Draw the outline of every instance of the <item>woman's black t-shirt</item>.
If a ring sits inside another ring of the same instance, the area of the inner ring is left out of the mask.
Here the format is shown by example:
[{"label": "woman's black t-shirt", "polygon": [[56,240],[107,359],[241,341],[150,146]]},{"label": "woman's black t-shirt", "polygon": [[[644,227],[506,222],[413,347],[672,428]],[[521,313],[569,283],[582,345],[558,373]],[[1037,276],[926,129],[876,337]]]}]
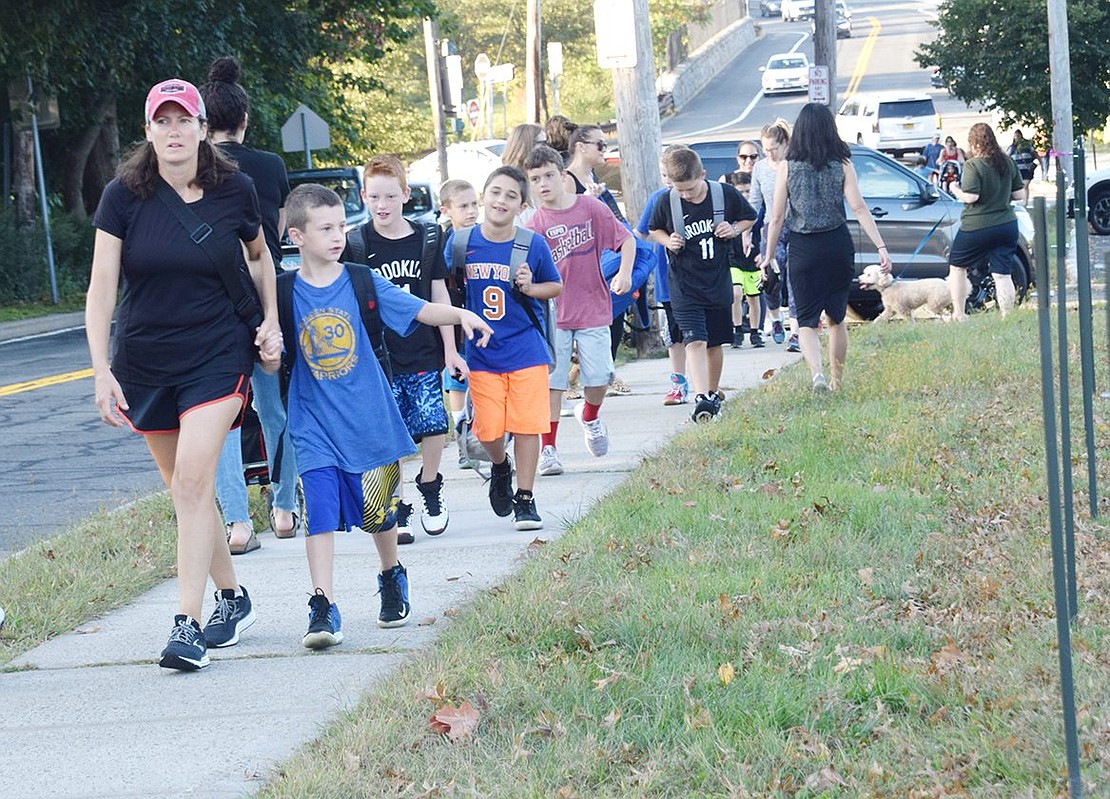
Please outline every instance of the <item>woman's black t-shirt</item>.
[{"label": "woman's black t-shirt", "polygon": [[[151,386],[177,385],[182,378],[213,374],[250,374],[253,360],[253,334],[237,315],[213,262],[156,195],[142,201],[116,178],[106,186],[93,221],[95,227],[122,240],[121,273],[124,285],[116,322],[112,371],[118,380]],[[216,188],[205,190],[203,198],[189,205],[193,212],[214,229],[206,242],[210,250],[236,264],[244,261],[241,243],[258,237],[261,219],[258,201],[251,178],[236,172]]]},{"label": "woman's black t-shirt", "polygon": [[275,266],[280,267],[282,258],[281,247],[281,235],[283,231],[278,230],[279,210],[283,208],[290,189],[285,165],[281,157],[271,152],[253,149],[237,142],[227,141],[217,145],[225,154],[238,163],[241,172],[253,179],[262,214],[262,229]]}]

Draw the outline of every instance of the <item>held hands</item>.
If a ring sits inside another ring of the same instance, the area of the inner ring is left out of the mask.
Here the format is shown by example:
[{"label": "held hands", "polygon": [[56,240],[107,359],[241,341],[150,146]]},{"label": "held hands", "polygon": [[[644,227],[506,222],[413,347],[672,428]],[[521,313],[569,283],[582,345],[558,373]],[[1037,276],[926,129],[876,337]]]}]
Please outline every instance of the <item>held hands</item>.
[{"label": "held hands", "polygon": [[587,194],[594,197],[598,197],[603,194],[607,187],[607,184],[603,183],[598,183],[590,182],[585,185]]},{"label": "held hands", "polygon": [[[482,319],[471,311],[463,309],[458,309],[460,318],[458,324],[460,324],[467,339],[474,340],[475,334],[480,334],[475,346],[484,347],[487,345],[489,338],[493,333],[489,325]],[[463,366],[465,369],[465,362]]]},{"label": "held hands", "polygon": [[260,353],[260,364],[263,370],[269,373],[275,372],[280,365],[283,347],[283,339],[277,320],[265,319],[257,330],[254,342]]},{"label": "held hands", "polygon": [[94,380],[94,391],[95,401],[101,421],[113,427],[123,427],[125,423],[121,416],[117,413],[116,408],[128,410],[129,406],[125,398],[120,385],[109,370],[102,373],[96,373]]}]

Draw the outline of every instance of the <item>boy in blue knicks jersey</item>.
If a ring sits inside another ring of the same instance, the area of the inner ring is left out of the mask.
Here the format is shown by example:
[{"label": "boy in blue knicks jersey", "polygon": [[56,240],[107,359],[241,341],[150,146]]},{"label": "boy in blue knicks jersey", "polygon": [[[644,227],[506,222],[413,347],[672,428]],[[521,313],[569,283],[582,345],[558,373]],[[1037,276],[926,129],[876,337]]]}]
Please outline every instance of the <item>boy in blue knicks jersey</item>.
[{"label": "boy in blue knicks jersey", "polygon": [[307,558],[314,594],[309,601],[309,626],[302,643],[308,648],[325,648],[343,641],[340,613],[334,601],[333,577],[334,531],[359,527],[373,535],[381,566],[377,579],[381,601],[378,625],[391,628],[407,623],[410,613],[407,572],[397,560],[397,509],[400,472],[398,460],[416,451],[364,323],[353,279],[370,278],[369,304],[374,303],[382,325],[403,336],[423,325],[460,325],[476,347],[484,347],[492,330],[471,312],[421,300],[386,280],[362,266],[345,265],[339,260],[345,246],[345,212],[339,196],[317,183],[298,186],[286,200],[289,235],[302,254],[301,270],[281,277],[292,284],[292,313],[283,316],[283,335],[296,345],[285,356],[289,365],[288,422],[304,496]]},{"label": "boy in blue knicks jersey", "polygon": [[[454,231],[446,249],[452,271],[465,280],[466,306],[491,325],[496,334],[483,349],[478,342],[468,341],[466,359],[470,369],[469,383],[474,410],[473,429],[492,459],[489,499],[496,516],[512,515],[517,530],[542,529],[533,494],[540,447],[540,436],[550,430],[548,376],[551,360],[546,339],[532,319],[543,320],[545,302],[561,294],[562,285],[546,240],[528,231],[519,231],[528,248],[516,270],[512,268],[514,247],[523,252],[513,220],[523,210],[527,197],[527,180],[518,169],[506,165],[491,172],[483,191],[484,221],[480,226]],[[513,492],[513,464],[505,450],[504,433],[513,433],[517,490]],[[453,238],[466,235],[465,263],[458,263]]]}]

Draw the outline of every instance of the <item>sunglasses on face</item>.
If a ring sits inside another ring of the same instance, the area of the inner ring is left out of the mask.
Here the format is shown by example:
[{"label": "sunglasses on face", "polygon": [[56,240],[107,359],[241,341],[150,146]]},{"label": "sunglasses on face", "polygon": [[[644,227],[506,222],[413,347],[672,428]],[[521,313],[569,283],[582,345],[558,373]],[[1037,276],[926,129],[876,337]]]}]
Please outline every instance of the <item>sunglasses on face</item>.
[{"label": "sunglasses on face", "polygon": [[584,144],[596,146],[598,150],[604,152],[607,147],[605,140],[598,140],[600,141],[587,142],[583,142]]},{"label": "sunglasses on face", "polygon": [[758,154],[738,154],[737,157],[738,160],[758,160]]}]

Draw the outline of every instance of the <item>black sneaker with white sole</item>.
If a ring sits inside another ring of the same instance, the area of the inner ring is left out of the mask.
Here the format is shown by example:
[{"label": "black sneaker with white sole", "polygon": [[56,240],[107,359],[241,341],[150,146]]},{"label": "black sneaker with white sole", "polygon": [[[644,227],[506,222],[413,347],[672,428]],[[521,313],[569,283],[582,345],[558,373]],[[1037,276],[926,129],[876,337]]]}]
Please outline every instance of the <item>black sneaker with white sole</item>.
[{"label": "black sneaker with white sole", "polygon": [[241,633],[255,623],[255,616],[250,598],[245,588],[240,586],[241,595],[236,597],[234,589],[220,589],[215,592],[216,606],[203,631],[207,646],[214,648],[226,647],[238,643]]},{"label": "black sneaker with white sole", "polygon": [[425,483],[420,481],[420,475],[416,476],[416,485],[421,496],[423,507],[423,511],[421,515],[421,524],[427,534],[433,536],[441,535],[446,529],[449,521],[449,513],[442,497],[443,475],[438,473],[434,480]]},{"label": "black sneaker with white sole", "polygon": [[199,625],[195,620],[184,614],[174,615],[174,626],[166,646],[162,651],[159,664],[162,668],[183,671],[194,671],[207,667],[209,662],[204,634]]},{"label": "black sneaker with white sole", "polygon": [[543,528],[543,522],[537,511],[533,493],[526,491],[518,490],[513,498],[514,527],[518,530],[537,530]]},{"label": "black sneaker with white sole", "polygon": [[512,484],[513,476],[512,461],[507,455],[502,464],[492,464],[491,471],[489,493],[490,504],[495,514],[500,517],[505,517],[513,513],[513,489]]},{"label": "black sneaker with white sole", "polygon": [[322,649],[337,645],[343,641],[343,634],[341,626],[341,615],[336,604],[332,603],[322,590],[317,588],[314,594],[309,600],[309,625],[305,635],[302,640],[303,647],[313,649]]},{"label": "black sneaker with white sole", "polygon": [[704,394],[697,394],[695,400],[695,406],[691,417],[695,423],[702,423],[710,421],[714,418],[719,411],[720,403],[716,397],[710,397]]},{"label": "black sneaker with white sole", "polygon": [[378,625],[384,628],[389,628],[402,626],[408,623],[411,612],[411,607],[409,599],[409,583],[406,569],[399,563],[390,569],[377,575],[377,581],[381,602]]}]

